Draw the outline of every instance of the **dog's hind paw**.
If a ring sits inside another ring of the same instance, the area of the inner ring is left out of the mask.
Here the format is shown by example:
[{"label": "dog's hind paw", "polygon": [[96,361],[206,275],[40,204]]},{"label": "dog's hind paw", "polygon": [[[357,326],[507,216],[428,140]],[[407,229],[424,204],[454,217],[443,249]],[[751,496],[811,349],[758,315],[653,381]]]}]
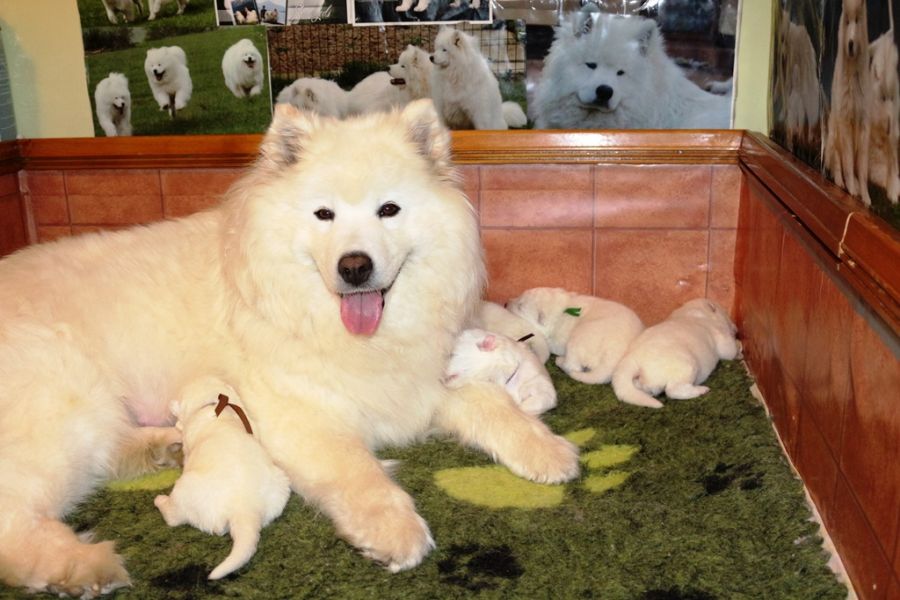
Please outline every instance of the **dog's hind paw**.
[{"label": "dog's hind paw", "polygon": [[550,434],[531,447],[524,460],[516,464],[506,464],[513,472],[525,478],[539,483],[554,484],[562,483],[576,478],[580,472],[578,451],[576,446],[564,438],[553,434]]}]

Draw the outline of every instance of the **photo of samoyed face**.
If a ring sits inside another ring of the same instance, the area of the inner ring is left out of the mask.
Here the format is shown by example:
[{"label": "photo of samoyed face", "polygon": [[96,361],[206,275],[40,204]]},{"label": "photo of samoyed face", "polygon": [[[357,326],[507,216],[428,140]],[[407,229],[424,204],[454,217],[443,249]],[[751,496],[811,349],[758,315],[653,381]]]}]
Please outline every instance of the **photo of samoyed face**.
[{"label": "photo of samoyed face", "polygon": [[191,98],[193,86],[187,63],[187,58],[183,49],[177,46],[166,46],[147,50],[144,68],[153,95],[161,110],[167,111],[174,120],[176,111],[184,109]]},{"label": "photo of samoyed face", "polygon": [[276,104],[289,104],[305,112],[309,112],[329,117],[341,118],[347,115],[348,103],[347,93],[333,81],[309,77],[303,77],[296,80],[280,91],[276,99]]},{"label": "photo of samoyed face", "polygon": [[240,40],[227,49],[222,60],[222,68],[226,86],[238,98],[254,96],[260,94],[264,82],[262,56],[251,40],[245,38]]},{"label": "photo of samoyed face", "polygon": [[398,88],[402,93],[408,97],[408,101],[429,97],[431,88],[430,80],[432,71],[432,65],[428,53],[415,45],[408,45],[406,49],[399,55],[397,63],[393,64],[389,67],[389,73],[391,77],[390,83]]},{"label": "photo of samoyed face", "polygon": [[117,136],[128,136],[132,134],[131,117],[131,98],[127,78],[121,73],[111,72],[108,76],[99,82],[95,89],[94,95],[95,105],[95,112],[99,123],[106,136],[110,137]]}]

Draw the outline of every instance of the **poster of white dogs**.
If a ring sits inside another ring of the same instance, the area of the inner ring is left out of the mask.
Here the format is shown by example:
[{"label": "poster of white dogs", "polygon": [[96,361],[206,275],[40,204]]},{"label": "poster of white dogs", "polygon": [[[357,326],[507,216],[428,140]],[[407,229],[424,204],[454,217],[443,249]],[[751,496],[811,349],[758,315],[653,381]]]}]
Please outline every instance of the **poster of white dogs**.
[{"label": "poster of white dogs", "polygon": [[900,5],[899,0],[782,0],[775,16],[775,50],[773,80],[772,137],[811,166],[821,169],[831,180],[896,227],[900,226],[900,151],[900,78],[898,74],[898,44],[900,40],[895,23]]}]

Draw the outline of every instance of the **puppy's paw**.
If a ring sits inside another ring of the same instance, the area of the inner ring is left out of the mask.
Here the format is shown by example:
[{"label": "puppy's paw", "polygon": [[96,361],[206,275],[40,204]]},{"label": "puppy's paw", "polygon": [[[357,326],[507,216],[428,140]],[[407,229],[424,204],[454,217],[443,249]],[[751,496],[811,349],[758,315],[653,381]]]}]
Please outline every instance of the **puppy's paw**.
[{"label": "puppy's paw", "polygon": [[520,463],[506,465],[515,473],[525,478],[539,483],[556,484],[572,480],[579,475],[578,448],[563,437],[552,434],[547,430],[548,434],[537,443],[531,445]]}]

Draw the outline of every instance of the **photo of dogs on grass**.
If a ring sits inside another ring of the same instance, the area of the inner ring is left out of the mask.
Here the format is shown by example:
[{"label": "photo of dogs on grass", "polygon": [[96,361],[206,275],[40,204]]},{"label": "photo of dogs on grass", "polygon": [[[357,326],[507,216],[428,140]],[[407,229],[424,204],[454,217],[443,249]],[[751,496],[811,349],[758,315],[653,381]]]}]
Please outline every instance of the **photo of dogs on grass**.
[{"label": "photo of dogs on grass", "polygon": [[[344,25],[302,25],[286,28],[271,28],[268,33],[271,56],[278,57],[272,64],[272,85],[276,104],[285,103],[326,116],[346,117],[400,108],[417,99],[432,99],[445,126],[454,129],[505,129],[526,127],[524,45],[521,41],[523,24],[510,21],[502,26],[504,37],[498,38],[494,25],[460,24],[452,27],[428,25],[396,30],[396,35],[387,36],[373,28]],[[358,50],[388,43],[383,58],[364,54]],[[310,48],[313,40],[328,51],[303,54],[301,48]]]},{"label": "photo of dogs on grass", "polygon": [[97,136],[110,135],[109,121],[118,116],[103,108],[109,84],[102,84],[115,72],[128,81],[130,127],[133,135],[256,133],[264,131],[271,118],[271,108],[265,27],[250,28],[225,28],[129,44],[125,47],[87,54],[88,85],[94,99],[95,131]]},{"label": "photo of dogs on grass", "polygon": [[[216,23],[213,0],[77,0],[80,22],[83,30],[96,28],[117,27],[157,29],[161,30],[176,27],[180,30],[188,30],[197,31],[214,27]],[[151,35],[142,33],[137,36]]]},{"label": "photo of dogs on grass", "polygon": [[728,128],[731,124],[734,52],[734,30],[737,17],[736,11],[720,11],[722,1],[703,3],[633,3],[626,11],[592,3],[553,15],[543,14],[534,25],[529,20],[526,37],[528,64],[529,114],[538,129],[659,129]]}]

